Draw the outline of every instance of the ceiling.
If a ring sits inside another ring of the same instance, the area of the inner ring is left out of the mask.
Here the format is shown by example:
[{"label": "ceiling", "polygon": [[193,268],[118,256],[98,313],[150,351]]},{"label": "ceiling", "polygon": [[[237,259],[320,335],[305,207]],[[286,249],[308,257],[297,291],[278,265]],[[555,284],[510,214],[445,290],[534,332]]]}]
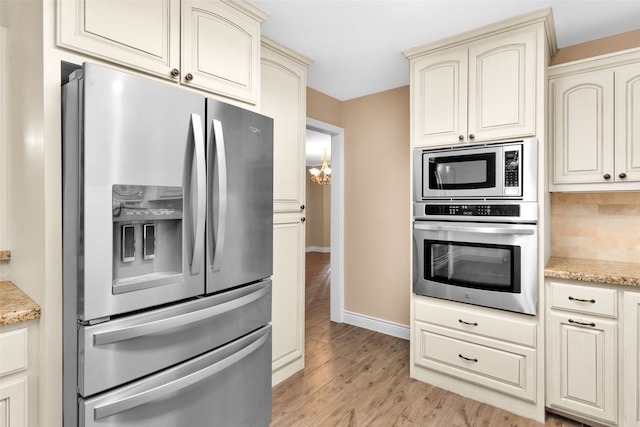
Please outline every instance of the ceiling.
[{"label": "ceiling", "polygon": [[640,1],[634,0],[374,0],[252,0],[270,15],[262,25],[263,34],[315,60],[308,69],[307,86],[337,99],[343,101],[407,85],[409,79],[408,60],[401,54],[403,50],[548,6],[552,6],[558,47],[564,47],[640,28]]}]

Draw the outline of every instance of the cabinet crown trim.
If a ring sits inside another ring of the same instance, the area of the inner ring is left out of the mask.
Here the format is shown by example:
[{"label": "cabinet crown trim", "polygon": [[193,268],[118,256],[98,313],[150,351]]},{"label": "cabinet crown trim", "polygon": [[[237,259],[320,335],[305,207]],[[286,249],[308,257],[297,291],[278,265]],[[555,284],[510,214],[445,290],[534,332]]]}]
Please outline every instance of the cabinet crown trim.
[{"label": "cabinet crown trim", "polygon": [[402,51],[403,55],[409,59],[435,52],[458,45],[475,41],[507,31],[516,30],[516,29],[538,23],[544,23],[550,56],[553,57],[557,49],[554,21],[551,7],[547,7],[532,12],[514,17],[484,26],[453,36],[445,38]]},{"label": "cabinet crown trim", "polygon": [[261,23],[266,20],[269,15],[269,13],[250,2],[245,0],[221,0],[224,2],[240,11],[244,14],[248,15],[257,21]]},{"label": "cabinet crown trim", "polygon": [[313,59],[310,58],[298,52],[291,49],[272,39],[262,35],[261,38],[261,47],[275,52],[306,67],[313,63]]},{"label": "cabinet crown trim", "polygon": [[591,71],[640,62],[640,47],[606,54],[555,65],[548,67],[548,75],[549,79],[570,75],[584,71]]}]

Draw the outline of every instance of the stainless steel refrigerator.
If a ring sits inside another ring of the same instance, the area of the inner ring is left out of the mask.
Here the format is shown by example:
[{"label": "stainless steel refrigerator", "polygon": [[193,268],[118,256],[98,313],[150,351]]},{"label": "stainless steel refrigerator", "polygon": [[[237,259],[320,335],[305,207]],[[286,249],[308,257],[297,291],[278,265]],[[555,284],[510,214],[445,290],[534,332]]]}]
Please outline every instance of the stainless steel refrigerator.
[{"label": "stainless steel refrigerator", "polygon": [[273,155],[273,120],[168,84],[88,63],[72,72],[63,89],[63,426],[244,427],[267,427],[271,420],[271,314]]}]

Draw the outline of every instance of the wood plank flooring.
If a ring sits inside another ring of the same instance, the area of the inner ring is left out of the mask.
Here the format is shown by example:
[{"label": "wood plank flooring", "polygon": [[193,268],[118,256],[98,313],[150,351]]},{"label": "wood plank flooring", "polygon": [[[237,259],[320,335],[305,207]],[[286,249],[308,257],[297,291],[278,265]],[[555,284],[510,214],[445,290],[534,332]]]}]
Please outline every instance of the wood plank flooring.
[{"label": "wood plank flooring", "polygon": [[547,415],[546,424],[542,424],[409,378],[409,341],[349,325],[329,322],[329,254],[309,252],[306,258],[306,311],[305,368],[273,388],[273,416],[272,427],[332,427],[336,426],[363,427],[414,427],[433,426],[478,427],[483,426],[538,427],[542,426],[577,427],[582,424],[551,414]]}]

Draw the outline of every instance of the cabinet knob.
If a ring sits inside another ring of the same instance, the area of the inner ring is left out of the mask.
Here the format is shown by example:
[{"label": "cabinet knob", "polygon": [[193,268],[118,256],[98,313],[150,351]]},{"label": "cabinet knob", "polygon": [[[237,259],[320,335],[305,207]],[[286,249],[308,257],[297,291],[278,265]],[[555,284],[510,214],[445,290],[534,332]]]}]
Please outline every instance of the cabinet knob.
[{"label": "cabinet knob", "polygon": [[626,173],[623,172],[619,174],[619,178],[624,179],[627,177]]},{"label": "cabinet knob", "polygon": [[172,69],[170,74],[172,75],[170,76],[176,77],[180,74],[179,70],[177,68],[173,68],[175,69]]},{"label": "cabinet knob", "polygon": [[474,139],[475,137],[475,135],[474,134],[470,134],[469,137],[469,139]]},{"label": "cabinet knob", "polygon": [[301,210],[304,210],[305,209],[305,205],[303,204],[301,204],[300,207]]},{"label": "cabinet knob", "polygon": [[305,217],[301,217],[301,222],[305,222],[306,220],[306,218]]},{"label": "cabinet knob", "polygon": [[192,81],[193,79],[193,75],[191,73],[187,73],[185,76],[185,80],[188,81]]},{"label": "cabinet knob", "polygon": [[606,181],[607,180],[611,178],[611,175],[609,174],[604,174],[603,177]]},{"label": "cabinet knob", "polygon": [[463,135],[459,135],[458,139],[461,141],[464,140],[464,136]]}]

